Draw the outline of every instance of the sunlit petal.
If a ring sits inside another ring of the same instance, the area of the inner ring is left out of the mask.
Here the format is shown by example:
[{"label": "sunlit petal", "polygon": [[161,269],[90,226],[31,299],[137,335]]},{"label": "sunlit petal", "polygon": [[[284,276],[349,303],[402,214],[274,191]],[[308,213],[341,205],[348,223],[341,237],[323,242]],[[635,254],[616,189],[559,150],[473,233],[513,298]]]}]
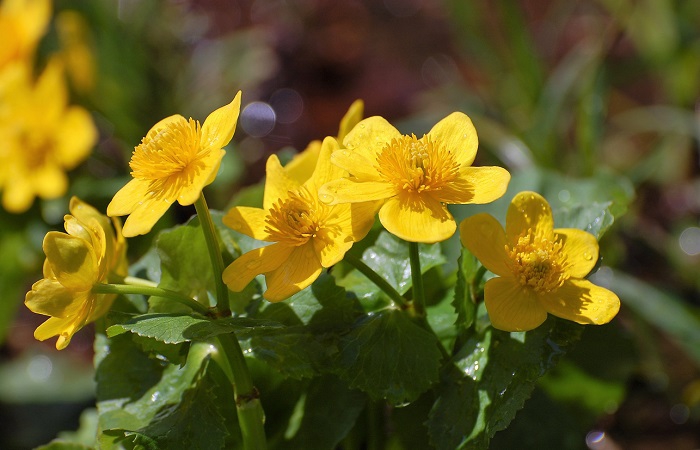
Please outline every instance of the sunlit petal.
[{"label": "sunlit petal", "polygon": [[471,165],[475,158],[478,145],[478,140],[477,133],[470,118],[466,114],[459,112],[454,112],[433,126],[428,135],[431,140],[440,144],[455,155],[460,165]]},{"label": "sunlit petal", "polygon": [[598,260],[599,247],[596,238],[591,234],[579,229],[555,229],[555,235],[561,239],[563,246],[561,251],[566,257],[568,263],[566,270],[571,277],[580,278],[587,276],[596,264]]},{"label": "sunlit petal", "polygon": [[132,179],[116,193],[107,208],[107,216],[118,216],[127,215],[136,209],[139,205],[143,203],[144,199],[150,193],[150,184],[148,181],[139,179]]},{"label": "sunlit petal", "polygon": [[266,221],[267,213],[264,209],[242,206],[231,208],[223,218],[223,223],[234,230],[258,240],[266,240],[270,237],[265,230],[267,226]]},{"label": "sunlit petal", "polygon": [[230,103],[212,112],[206,119],[202,127],[202,148],[207,148],[212,150],[216,150],[220,149],[228,144],[232,138],[235,131],[240,111],[241,99],[241,92],[239,91]]},{"label": "sunlit petal", "polygon": [[264,190],[263,209],[267,210],[271,208],[274,202],[287,197],[289,192],[298,188],[301,184],[296,180],[292,179],[284,169],[277,156],[274,154],[268,158],[266,166],[266,180]]},{"label": "sunlit petal", "polygon": [[381,179],[380,175],[375,166],[374,160],[368,160],[360,154],[352,150],[345,149],[341,149],[336,151],[332,154],[331,161],[333,164],[343,169],[358,180],[361,181],[377,181]]},{"label": "sunlit petal", "polygon": [[554,291],[539,296],[539,300],[543,308],[553,315],[582,324],[604,324],[610,322],[618,312],[620,307],[620,301],[616,294],[607,289],[598,286],[586,280],[571,280],[565,282],[562,287]]},{"label": "sunlit petal", "polygon": [[222,277],[225,284],[234,292],[240,292],[259,274],[272,271],[282,265],[295,248],[279,244],[273,244],[268,246],[255,249],[248,252],[242,255],[231,263],[224,271]]},{"label": "sunlit petal", "polygon": [[391,233],[402,239],[412,242],[431,243],[439,242],[447,239],[453,235],[456,229],[456,222],[445,206],[427,197],[407,196],[394,197],[386,201],[379,210],[379,218],[383,226]]},{"label": "sunlit petal", "polygon": [[339,143],[342,143],[344,139],[351,130],[362,120],[364,113],[364,102],[359,99],[353,102],[346,113],[341,120],[338,133],[337,139]]},{"label": "sunlit petal", "polygon": [[274,270],[265,274],[267,289],[263,294],[266,299],[272,302],[282,301],[312,284],[322,272],[322,267],[317,255],[312,244],[309,243],[299,247],[295,247],[285,263]]},{"label": "sunlit petal", "polygon": [[529,331],[541,325],[547,319],[547,312],[539,303],[537,297],[532,290],[523,288],[519,283],[511,278],[505,277],[501,278],[492,278],[485,283],[484,290],[484,301],[491,322],[494,328],[506,331]]},{"label": "sunlit petal", "polygon": [[318,194],[320,200],[331,205],[343,203],[349,203],[362,202],[386,199],[395,195],[395,189],[392,184],[384,182],[361,182],[351,179],[343,178],[325,184],[319,190]]},{"label": "sunlit petal", "polygon": [[173,201],[166,198],[151,198],[145,197],[136,207],[131,213],[124,224],[122,232],[125,237],[131,237],[139,235],[147,234],[169,208]]},{"label": "sunlit petal", "polygon": [[487,269],[496,274],[503,276],[509,274],[510,270],[507,264],[508,256],[506,249],[507,242],[505,232],[500,223],[492,216],[486,213],[480,213],[463,220],[460,226],[460,239],[462,243]]},{"label": "sunlit petal", "polygon": [[436,196],[440,201],[450,204],[483,204],[492,202],[505,194],[510,180],[510,173],[503,168],[502,167],[466,167],[460,170],[460,178],[453,183],[446,186],[439,191]]},{"label": "sunlit petal", "polygon": [[44,239],[43,248],[55,277],[66,288],[78,290],[89,290],[97,280],[98,267],[94,250],[84,239],[57,232],[48,232]]},{"label": "sunlit petal", "polygon": [[377,155],[392,139],[400,137],[401,133],[382,117],[374,116],[361,121],[348,133],[343,141],[343,146],[348,149],[356,153],[366,160],[371,161],[375,160]]},{"label": "sunlit petal", "polygon": [[540,194],[533,192],[525,191],[517,194],[513,199],[508,210],[506,220],[506,235],[510,243],[517,241],[518,236],[530,229],[535,234],[544,236],[550,239],[553,238],[553,219],[551,209],[549,204]]}]

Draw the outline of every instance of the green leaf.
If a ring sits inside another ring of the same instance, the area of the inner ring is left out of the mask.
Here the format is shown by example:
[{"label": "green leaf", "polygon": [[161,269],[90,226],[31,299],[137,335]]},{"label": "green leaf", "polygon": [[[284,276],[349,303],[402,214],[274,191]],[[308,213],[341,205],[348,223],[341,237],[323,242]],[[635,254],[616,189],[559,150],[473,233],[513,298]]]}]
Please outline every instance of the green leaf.
[{"label": "green leaf", "polygon": [[364,317],[356,322],[352,330],[340,339],[337,363],[340,377],[348,382],[351,388],[357,388],[366,392],[375,399],[384,398],[394,404],[403,404],[414,400],[438,380],[438,373],[441,357],[438,340],[432,332],[427,331],[409,318],[405,313],[395,310],[387,310]]},{"label": "green leaf", "polygon": [[280,328],[281,324],[267,320],[247,318],[230,318],[214,320],[189,315],[169,314],[159,314],[155,313],[138,316],[124,323],[111,326],[107,331],[108,336],[112,337],[128,331],[142,336],[149,337],[168,344],[174,344],[192,341],[204,341],[220,334],[235,332],[240,337],[257,332],[264,328]]},{"label": "green leaf", "polygon": [[455,448],[474,449],[488,448],[489,439],[498,431],[506,428],[532,392],[539,377],[555,364],[573,342],[578,341],[583,326],[551,317],[543,325],[528,333],[511,333],[490,329],[482,335],[475,335],[467,341],[453,360],[455,366],[444,378],[437,391],[438,396],[428,419],[431,441],[438,449],[451,449]]},{"label": "green leaf", "polygon": [[209,292],[215,292],[215,288],[212,267],[205,240],[197,217],[193,217],[184,225],[175,227],[164,231],[159,234],[156,243],[156,248],[161,261],[161,276],[159,287],[176,291],[193,298],[208,306],[209,302]]},{"label": "green leaf", "polygon": [[457,280],[454,293],[454,298],[452,304],[458,316],[455,325],[461,329],[466,329],[470,327],[475,319],[476,311],[475,292],[473,292],[473,287],[474,279],[478,272],[480,265],[478,261],[466,248],[463,248],[458,260]]},{"label": "green leaf", "polygon": [[336,448],[337,444],[343,439],[354,425],[366,403],[366,395],[359,391],[348,389],[346,383],[333,376],[329,375],[313,379],[308,389],[297,403],[296,413],[292,415],[287,433],[288,440],[283,447],[290,449],[320,450]]},{"label": "green leaf", "polygon": [[35,450],[89,450],[93,448],[93,447],[72,442],[60,439],[55,439],[48,444],[40,446],[35,448]]},{"label": "green leaf", "polygon": [[[363,252],[362,259],[365,263],[393,286],[399,293],[403,294],[410,290],[412,285],[408,243],[383,230],[379,235],[375,243]],[[356,294],[370,310],[377,309],[387,304],[389,300],[377,286],[358,271],[353,270],[337,283]],[[428,272],[431,268],[439,266],[445,262],[439,244],[419,244],[421,268],[422,273]]]}]

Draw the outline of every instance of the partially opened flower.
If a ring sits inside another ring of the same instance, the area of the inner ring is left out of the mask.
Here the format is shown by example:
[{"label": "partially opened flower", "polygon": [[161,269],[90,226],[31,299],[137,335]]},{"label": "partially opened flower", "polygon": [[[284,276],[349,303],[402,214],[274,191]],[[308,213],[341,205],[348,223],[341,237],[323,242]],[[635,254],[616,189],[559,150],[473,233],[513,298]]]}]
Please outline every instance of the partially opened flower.
[{"label": "partially opened flower", "polygon": [[526,331],[536,328],[546,320],[547,313],[582,324],[603,324],[609,322],[618,312],[620,305],[619,298],[612,292],[596,285],[585,279],[597,262],[599,249],[596,238],[587,232],[577,229],[554,229],[551,207],[542,196],[533,192],[520,192],[512,201],[507,213],[505,230],[495,218],[488,214],[482,213],[465,219],[460,225],[460,235],[463,245],[477,257],[486,268],[498,276],[487,281],[484,288],[484,301],[493,327],[507,331]]},{"label": "partially opened flower", "polygon": [[374,222],[376,204],[371,202],[360,205],[327,205],[319,201],[317,191],[322,184],[343,175],[343,171],[330,163],[330,153],[338,148],[337,141],[330,137],[324,140],[313,175],[303,184],[289,177],[275,155],[268,158],[263,208],[243,207],[233,207],[224,217],[223,222],[233,229],[254,238],[272,244],[251,251],[240,256],[224,270],[223,279],[231,290],[240,291],[259,274],[265,274],[267,287],[263,297],[274,302],[284,300],[308,286],[321,274],[322,270],[339,262],[354,243],[366,235]]},{"label": "partially opened flower", "polygon": [[66,347],[75,333],[84,326],[102,316],[108,311],[115,297],[115,294],[95,294],[92,290],[97,283],[106,283],[111,278],[122,278],[127,275],[126,244],[120,232],[120,223],[115,219],[111,220],[74,196],[70,203],[70,215],[65,215],[65,228],[68,233],[50,232],[44,237],[43,247],[46,257],[43,269],[44,278],[34,284],[25,299],[25,305],[33,312],[51,317],[37,328],[34,334],[35,338],[42,341],[58,335],[56,348],[60,350]]},{"label": "partially opened flower", "polygon": [[447,208],[446,204],[487,203],[503,196],[511,175],[501,167],[472,167],[478,144],[477,135],[469,117],[457,111],[440,121],[423,137],[401,134],[382,117],[372,117],[363,120],[350,131],[344,140],[345,148],[333,153],[332,162],[348,172],[349,176],[333,181],[323,186],[319,194],[322,200],[330,205],[378,200],[383,202],[379,214],[380,221],[388,231],[407,241],[429,243],[439,242],[452,236],[456,229],[456,222]]},{"label": "partially opened flower", "polygon": [[68,186],[66,171],[72,169],[89,156],[98,136],[97,130],[89,113],[83,108],[68,104],[68,95],[62,64],[53,58],[35,82],[28,66],[16,64],[6,68],[0,74],[0,139],[2,143],[0,151],[0,185],[3,190],[2,202],[5,209],[17,213],[27,210],[32,204],[35,197],[50,199],[64,195]]},{"label": "partially opened flower", "polygon": [[[284,166],[285,170],[290,177],[301,183],[305,182],[312,174],[316,165],[320,151],[322,142],[319,140],[313,140],[307,147]],[[346,113],[341,120],[337,138],[337,142],[342,142],[345,137],[362,119],[364,108],[364,104],[362,100],[358,99],[353,102]]]},{"label": "partially opened flower", "polygon": [[129,237],[148,233],[160,218],[175,201],[183,205],[192,205],[199,197],[204,187],[214,181],[225,152],[222,148],[228,144],[233,137],[240,110],[241,94],[239,91],[232,102],[212,112],[206,119],[203,125],[191,118],[187,120],[182,115],[174,115],[166,118],[155,124],[134,150],[130,163],[133,179],[117,192],[107,208],[107,215],[112,216],[129,215],[124,225],[123,232],[124,236]]}]

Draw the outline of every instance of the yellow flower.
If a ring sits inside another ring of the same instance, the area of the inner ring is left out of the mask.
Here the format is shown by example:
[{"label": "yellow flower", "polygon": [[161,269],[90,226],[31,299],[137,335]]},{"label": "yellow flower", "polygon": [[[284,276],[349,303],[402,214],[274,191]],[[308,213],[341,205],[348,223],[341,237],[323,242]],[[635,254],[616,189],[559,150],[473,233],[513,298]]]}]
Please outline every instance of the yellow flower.
[{"label": "yellow flower", "polygon": [[64,195],[69,184],[65,171],[73,168],[89,156],[98,135],[90,114],[81,107],[68,105],[67,91],[61,63],[54,58],[34,84],[27,65],[15,65],[5,68],[0,76],[0,138],[3,143],[0,150],[0,185],[3,189],[3,207],[9,211],[19,213],[28,209],[36,196],[48,199]]},{"label": "yellow flower", "polygon": [[456,231],[456,222],[445,205],[450,204],[481,203],[491,202],[504,194],[511,175],[501,167],[472,167],[478,144],[476,132],[469,117],[456,111],[440,121],[423,137],[402,135],[382,117],[373,117],[363,120],[349,132],[344,141],[345,148],[333,153],[332,162],[347,171],[351,176],[330,182],[321,188],[320,198],[330,205],[378,200],[383,201],[379,214],[380,221],[387,230],[402,239],[413,242],[433,243],[448,239]]},{"label": "yellow flower", "polygon": [[33,63],[33,56],[39,40],[45,33],[51,15],[51,0],[4,0],[0,6],[0,35],[3,41],[0,47],[0,70],[12,62],[21,62],[30,67]]},{"label": "yellow flower", "polygon": [[259,274],[265,274],[267,288],[263,296],[272,302],[282,301],[310,285],[319,276],[323,269],[338,263],[355,242],[363,238],[372,227],[377,205],[373,202],[356,205],[347,204],[330,206],[319,201],[317,191],[322,184],[343,175],[343,171],[330,163],[330,153],[338,148],[338,142],[330,136],[323,141],[317,165],[312,176],[302,184],[288,176],[275,154],[268,159],[266,170],[267,175],[262,209],[242,206],[232,208],[224,217],[223,222],[233,229],[256,239],[273,243],[244,254],[230,264],[223,273],[223,280],[232,291],[240,291]]},{"label": "yellow flower", "polygon": [[499,276],[488,280],[484,288],[485,303],[491,322],[495,328],[507,331],[526,331],[536,328],[546,320],[547,313],[582,324],[603,324],[608,322],[617,314],[620,304],[619,299],[615,294],[584,279],[597,263],[599,250],[597,241],[593,235],[578,229],[554,229],[551,208],[544,198],[533,192],[520,192],[512,201],[507,213],[505,231],[495,218],[485,213],[475,215],[464,220],[460,225],[460,233],[462,244],[473,253],[487,269]]},{"label": "yellow flower", "polygon": [[[283,167],[290,177],[301,183],[305,182],[312,174],[317,162],[321,147],[321,140],[315,140],[309,143],[305,150],[294,156],[290,162]],[[351,131],[354,126],[362,120],[364,108],[364,104],[362,100],[358,99],[353,102],[346,113],[341,120],[337,138],[337,142],[342,142],[346,135]]]},{"label": "yellow flower", "polygon": [[83,16],[75,11],[66,10],[59,13],[55,19],[55,26],[61,47],[60,56],[64,62],[67,73],[75,89],[81,93],[87,93],[95,87],[95,60],[92,48],[92,36],[87,22]]},{"label": "yellow flower", "polygon": [[107,215],[112,216],[130,215],[124,224],[123,235],[129,237],[148,233],[159,219],[176,200],[182,205],[191,205],[198,199],[204,187],[214,181],[225,152],[222,148],[228,144],[234,133],[240,110],[241,93],[239,91],[231,103],[216,110],[207,117],[203,125],[191,118],[187,121],[182,115],[174,115],[166,118],[155,124],[134,150],[130,163],[133,179],[117,192],[107,208]]},{"label": "yellow flower", "polygon": [[46,257],[43,269],[44,278],[34,284],[31,291],[26,294],[25,304],[33,312],[51,317],[37,328],[34,334],[35,338],[42,341],[58,335],[56,348],[60,350],[66,347],[75,333],[84,326],[105,314],[109,309],[115,297],[115,294],[96,294],[91,291],[95,284],[108,282],[109,276],[121,278],[127,276],[126,244],[121,234],[119,220],[113,219],[114,230],[108,218],[74,196],[70,203],[70,215],[65,215],[65,228],[68,234],[51,231],[44,237],[43,247]]}]

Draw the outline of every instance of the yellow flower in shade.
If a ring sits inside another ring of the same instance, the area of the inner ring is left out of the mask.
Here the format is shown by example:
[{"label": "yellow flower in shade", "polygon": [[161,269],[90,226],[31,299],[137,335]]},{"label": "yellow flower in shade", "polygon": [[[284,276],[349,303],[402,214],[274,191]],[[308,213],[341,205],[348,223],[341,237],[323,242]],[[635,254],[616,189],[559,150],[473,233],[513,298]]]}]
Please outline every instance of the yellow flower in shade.
[{"label": "yellow flower in shade", "polygon": [[512,201],[507,213],[505,230],[495,218],[488,214],[482,213],[465,219],[460,225],[460,235],[463,245],[477,257],[486,268],[498,276],[487,281],[484,288],[484,300],[491,322],[495,328],[507,331],[525,331],[534,329],[545,321],[548,313],[582,324],[603,324],[609,322],[618,312],[620,305],[619,298],[612,292],[596,285],[585,279],[597,262],[599,249],[597,241],[593,235],[578,229],[554,229],[551,208],[543,197],[533,192],[520,192]]},{"label": "yellow flower in shade", "polygon": [[3,190],[2,202],[5,209],[17,213],[27,210],[36,196],[47,199],[60,197],[65,194],[68,186],[68,178],[65,171],[73,168],[88,157],[98,137],[97,130],[90,115],[84,108],[68,105],[68,95],[61,63],[54,58],[34,83],[28,66],[15,64],[4,69],[0,77],[0,139],[2,143],[0,151],[0,184]]},{"label": "yellow flower in shade", "polygon": [[333,153],[332,162],[347,171],[351,175],[331,182],[321,188],[319,193],[321,200],[331,205],[379,200],[383,201],[379,214],[380,221],[387,230],[402,239],[413,242],[433,243],[445,240],[454,234],[457,224],[445,205],[449,204],[487,203],[503,196],[511,175],[501,167],[472,167],[478,144],[477,134],[469,117],[462,113],[455,112],[438,122],[427,134],[420,138],[413,135],[402,135],[382,117],[371,117],[360,122],[348,134],[344,140],[345,148]]},{"label": "yellow flower in shade", "polygon": [[[301,183],[305,182],[312,174],[316,165],[322,144],[320,140],[313,140],[303,151],[296,155],[283,167],[290,177]],[[337,138],[337,142],[342,142],[346,135],[351,131],[354,126],[362,120],[364,108],[364,102],[358,99],[353,102],[346,113],[341,120]]]},{"label": "yellow flower in shade", "polygon": [[33,56],[40,38],[44,35],[50,18],[51,10],[51,0],[4,0],[0,5],[0,36],[2,36],[2,45],[0,45],[0,69],[14,62],[21,62],[31,67],[33,63]]},{"label": "yellow flower in shade", "polygon": [[112,216],[130,215],[124,224],[123,235],[129,237],[148,233],[159,219],[176,200],[182,205],[191,205],[198,199],[204,187],[214,181],[225,152],[222,148],[230,142],[235,130],[240,110],[241,94],[239,91],[232,102],[212,112],[206,119],[203,125],[191,118],[187,121],[182,115],[174,115],[166,118],[155,124],[134,150],[130,163],[133,179],[117,192],[107,208],[107,215]]},{"label": "yellow flower in shade", "polygon": [[58,335],[56,348],[60,350],[66,347],[75,333],[87,324],[106,314],[115,298],[115,294],[96,294],[92,292],[93,286],[99,283],[106,283],[110,277],[121,278],[127,276],[126,244],[121,234],[120,224],[117,219],[112,219],[113,229],[109,219],[90,206],[73,196],[70,203],[70,215],[65,215],[65,228],[68,234],[51,231],[44,237],[43,246],[46,257],[43,269],[44,278],[34,284],[31,291],[26,294],[25,304],[33,312],[51,317],[37,328],[34,334],[35,338],[42,341]]},{"label": "yellow flower in shade", "polygon": [[317,193],[321,185],[344,174],[343,170],[330,163],[330,153],[338,148],[338,143],[331,136],[324,140],[313,175],[303,185],[289,177],[274,154],[268,160],[266,170],[267,175],[262,209],[242,206],[232,208],[224,217],[223,222],[231,228],[256,239],[273,243],[244,254],[235,260],[224,270],[223,280],[232,291],[241,291],[259,274],[265,274],[267,287],[263,297],[273,302],[282,301],[310,285],[317,279],[323,269],[338,263],[355,242],[363,238],[373,226],[377,205],[373,202],[355,205],[327,205],[319,201]]}]

